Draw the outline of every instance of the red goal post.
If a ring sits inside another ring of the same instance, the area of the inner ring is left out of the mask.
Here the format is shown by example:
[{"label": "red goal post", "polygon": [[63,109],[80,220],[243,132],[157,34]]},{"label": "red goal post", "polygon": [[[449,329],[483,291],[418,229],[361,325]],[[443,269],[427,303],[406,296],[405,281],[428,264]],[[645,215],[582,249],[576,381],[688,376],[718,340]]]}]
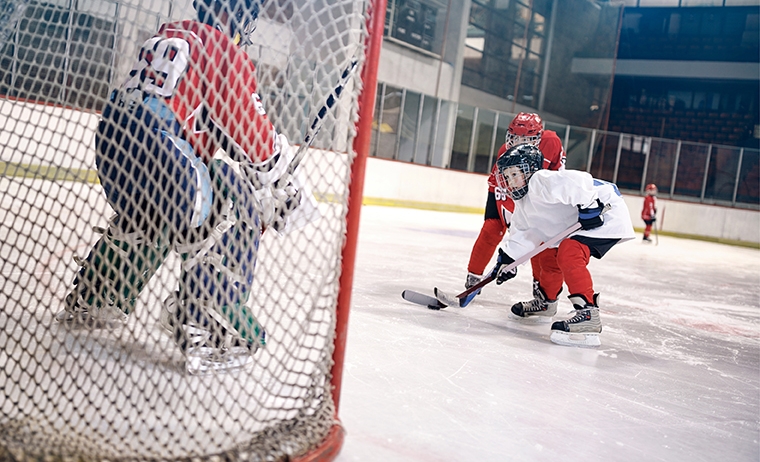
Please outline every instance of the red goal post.
[{"label": "red goal post", "polygon": [[[246,307],[266,332],[266,346],[253,354],[253,363],[240,370],[190,375],[185,369],[185,352],[160,324],[161,308],[181,284],[187,256],[157,237],[138,258],[126,251],[122,257],[140,259],[140,284],[133,273],[122,274],[109,302],[123,308],[125,323],[103,328],[72,326],[56,320],[81,268],[106,238],[111,250],[136,248],[111,232],[113,208],[107,200],[96,166],[96,129],[111,91],[124,85],[143,45],[164,23],[195,18],[192,0],[101,0],[97,2],[52,2],[13,0],[0,22],[0,238],[0,434],[0,460],[287,460],[304,462],[333,460],[340,451],[345,435],[338,413],[366,161],[370,144],[380,50],[382,46],[386,0],[262,0],[257,27],[244,49],[255,66],[260,99],[276,130],[297,148],[316,113],[350,61],[357,58],[359,65],[298,167],[319,211],[318,217],[282,234],[267,229],[256,241],[253,283]],[[213,159],[224,159],[228,153],[219,150]]]}]

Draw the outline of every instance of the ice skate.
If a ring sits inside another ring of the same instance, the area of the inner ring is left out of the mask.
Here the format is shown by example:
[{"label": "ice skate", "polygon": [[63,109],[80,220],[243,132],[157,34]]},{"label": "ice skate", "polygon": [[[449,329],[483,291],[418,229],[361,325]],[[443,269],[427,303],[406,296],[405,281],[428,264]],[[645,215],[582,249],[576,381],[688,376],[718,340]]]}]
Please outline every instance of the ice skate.
[{"label": "ice skate", "polygon": [[262,328],[258,341],[248,342],[241,338],[234,329],[226,327],[218,318],[202,308],[198,309],[195,303],[189,311],[184,308],[184,303],[178,299],[176,292],[165,300],[161,310],[160,325],[172,335],[186,358],[185,364],[187,372],[192,375],[201,375],[215,372],[230,372],[249,368],[253,362],[253,356],[261,345],[265,344],[265,333]]},{"label": "ice skate", "polygon": [[[468,272],[468,274],[465,283],[465,289],[469,289],[474,286],[481,282],[482,276],[474,273]],[[481,290],[479,289],[471,296],[473,297],[480,294]]]},{"label": "ice skate", "polygon": [[554,322],[551,327],[550,341],[559,345],[589,347],[596,347],[601,345],[599,335],[602,331],[602,327],[598,305],[598,294],[595,294],[593,304],[586,301],[584,297],[579,295],[571,295],[569,297],[576,309],[574,316],[569,319],[562,321]]},{"label": "ice skate", "polygon": [[558,300],[548,300],[545,294],[541,288],[534,285],[534,299],[524,302],[518,302],[511,307],[510,318],[525,322],[540,323],[550,322],[552,318],[557,312]]},{"label": "ice skate", "polygon": [[106,304],[102,306],[96,302],[87,303],[82,295],[75,289],[66,296],[64,309],[59,312],[55,315],[55,320],[62,324],[74,328],[84,328],[99,329],[103,328],[112,329],[126,324],[128,315],[113,304]]},{"label": "ice skate", "polygon": [[651,243],[652,241],[650,237],[649,236],[645,236],[642,238],[642,242],[647,243]]}]

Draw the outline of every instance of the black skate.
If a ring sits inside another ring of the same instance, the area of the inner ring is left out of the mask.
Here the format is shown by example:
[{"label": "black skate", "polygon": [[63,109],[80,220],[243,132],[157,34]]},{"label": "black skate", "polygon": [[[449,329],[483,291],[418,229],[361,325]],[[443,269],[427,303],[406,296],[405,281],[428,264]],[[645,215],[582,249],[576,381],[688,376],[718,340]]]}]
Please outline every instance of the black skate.
[{"label": "black skate", "polygon": [[553,316],[557,313],[558,300],[548,300],[543,290],[534,282],[534,289],[533,291],[534,299],[526,302],[518,302],[511,307],[511,317],[522,321],[543,322],[549,322]]},{"label": "black skate", "polygon": [[564,321],[554,322],[551,327],[551,333],[550,340],[555,343],[568,346],[596,347],[601,345],[599,335],[603,329],[599,312],[598,301],[599,294],[594,294],[594,304],[587,302],[584,297],[580,295],[573,295],[569,296],[576,310],[573,317]]}]

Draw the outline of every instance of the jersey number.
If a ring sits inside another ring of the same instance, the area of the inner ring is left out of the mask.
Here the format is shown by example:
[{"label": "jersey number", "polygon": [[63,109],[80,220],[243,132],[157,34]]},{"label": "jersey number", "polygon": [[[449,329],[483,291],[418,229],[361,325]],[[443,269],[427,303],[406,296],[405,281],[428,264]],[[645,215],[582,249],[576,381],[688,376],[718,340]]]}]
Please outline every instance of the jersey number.
[{"label": "jersey number", "polygon": [[140,88],[143,93],[167,98],[172,96],[180,79],[186,72],[189,60],[189,45],[185,40],[178,38],[168,38],[154,37],[145,42],[140,53],[140,57],[130,74],[131,77],[124,87],[129,92]]}]

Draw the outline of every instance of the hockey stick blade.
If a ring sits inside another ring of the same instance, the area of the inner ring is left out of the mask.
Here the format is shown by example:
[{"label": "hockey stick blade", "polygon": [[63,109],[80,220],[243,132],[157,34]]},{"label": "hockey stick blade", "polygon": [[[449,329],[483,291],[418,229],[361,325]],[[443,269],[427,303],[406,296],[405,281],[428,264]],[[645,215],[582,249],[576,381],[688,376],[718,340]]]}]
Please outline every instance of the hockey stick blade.
[{"label": "hockey stick blade", "polygon": [[436,287],[434,290],[436,297],[439,302],[448,306],[456,306],[462,308],[466,307],[481,291],[477,290],[462,298],[452,297]]},{"label": "hockey stick blade", "polygon": [[[581,229],[581,224],[576,222],[565,230],[542,244],[530,252],[520,257],[512,263],[507,266],[503,271],[509,271],[526,262],[536,255],[548,248],[563,240],[575,232]],[[497,278],[489,275],[477,284],[457,295],[456,298],[460,301],[459,306],[464,307],[473,299],[469,296]],[[601,212],[604,213],[608,210],[609,205]]]},{"label": "hockey stick blade", "polygon": [[438,310],[444,308],[448,305],[443,305],[437,298],[417,292],[409,290],[404,290],[402,293],[402,298],[412,303],[428,307],[429,309]]}]

